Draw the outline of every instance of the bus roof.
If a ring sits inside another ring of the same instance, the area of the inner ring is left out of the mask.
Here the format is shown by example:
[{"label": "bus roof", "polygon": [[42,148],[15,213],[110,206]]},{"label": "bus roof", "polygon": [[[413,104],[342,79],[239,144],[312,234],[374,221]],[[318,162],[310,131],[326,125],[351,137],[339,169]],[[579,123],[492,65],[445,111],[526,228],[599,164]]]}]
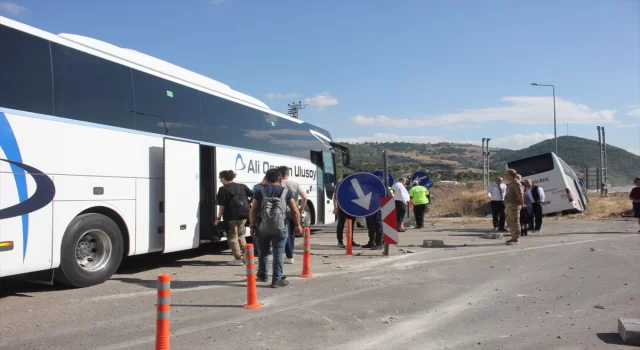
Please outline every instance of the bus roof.
[{"label": "bus roof", "polygon": [[58,35],[0,16],[0,24],[25,32],[32,35],[100,57],[137,69],[142,67],[152,71],[156,75],[163,75],[182,82],[192,85],[197,88],[210,91],[223,98],[242,103],[251,107],[264,110],[279,117],[299,123],[304,122],[273,110],[261,100],[234,90],[227,85],[223,83],[157,58],[128,48],[124,48],[96,39],[79,35],[62,33]]}]

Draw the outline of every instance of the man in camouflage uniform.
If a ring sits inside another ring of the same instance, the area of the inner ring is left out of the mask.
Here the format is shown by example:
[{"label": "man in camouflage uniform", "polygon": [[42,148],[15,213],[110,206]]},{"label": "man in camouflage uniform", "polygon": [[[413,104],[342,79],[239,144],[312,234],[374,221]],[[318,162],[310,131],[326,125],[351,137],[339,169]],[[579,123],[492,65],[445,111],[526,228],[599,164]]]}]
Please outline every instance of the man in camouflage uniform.
[{"label": "man in camouflage uniform", "polygon": [[505,177],[506,181],[508,182],[504,201],[506,208],[506,222],[511,231],[512,238],[505,243],[509,245],[518,244],[521,233],[520,214],[521,209],[524,204],[524,196],[523,198],[524,190],[522,184],[516,179],[518,174],[514,169],[509,169]]}]

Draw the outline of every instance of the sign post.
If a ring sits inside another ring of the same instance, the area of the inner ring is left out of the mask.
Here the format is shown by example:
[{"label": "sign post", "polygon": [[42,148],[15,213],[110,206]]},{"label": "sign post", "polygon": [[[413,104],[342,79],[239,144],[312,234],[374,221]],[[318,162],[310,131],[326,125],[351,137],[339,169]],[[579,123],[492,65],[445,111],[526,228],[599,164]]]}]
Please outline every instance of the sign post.
[{"label": "sign post", "polygon": [[375,213],[380,209],[380,199],[386,195],[386,190],[382,181],[373,174],[361,172],[350,175],[343,179],[337,187],[336,192],[337,201],[340,209],[350,216],[357,217],[365,217]]},{"label": "sign post", "polygon": [[[385,182],[385,193],[387,198],[389,195],[389,186],[393,186],[393,177],[389,174],[388,169],[388,162],[387,153],[385,149],[383,152],[383,178]],[[389,254],[389,246],[388,242],[384,239],[383,255],[388,256]],[[383,221],[384,217],[383,215]],[[383,222],[384,227],[384,221]],[[383,232],[384,235],[384,229]],[[395,200],[394,203],[395,205]]]},{"label": "sign post", "polygon": [[398,234],[397,218],[396,216],[395,201],[393,197],[386,197],[380,199],[381,207],[381,212],[383,223],[383,231],[384,243],[387,250],[389,244],[398,244],[399,239]]}]

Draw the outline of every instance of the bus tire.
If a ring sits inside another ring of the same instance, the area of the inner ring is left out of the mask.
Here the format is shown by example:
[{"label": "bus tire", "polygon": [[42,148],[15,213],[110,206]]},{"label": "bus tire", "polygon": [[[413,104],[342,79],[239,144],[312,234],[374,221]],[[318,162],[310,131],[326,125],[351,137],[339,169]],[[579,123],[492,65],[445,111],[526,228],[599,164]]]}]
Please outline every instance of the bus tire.
[{"label": "bus tire", "polygon": [[89,213],[77,216],[68,226],[62,239],[60,265],[56,272],[56,280],[64,285],[81,288],[100,284],[106,281],[116,272],[123,258],[123,238],[120,230],[116,223],[108,217],[101,214]]}]

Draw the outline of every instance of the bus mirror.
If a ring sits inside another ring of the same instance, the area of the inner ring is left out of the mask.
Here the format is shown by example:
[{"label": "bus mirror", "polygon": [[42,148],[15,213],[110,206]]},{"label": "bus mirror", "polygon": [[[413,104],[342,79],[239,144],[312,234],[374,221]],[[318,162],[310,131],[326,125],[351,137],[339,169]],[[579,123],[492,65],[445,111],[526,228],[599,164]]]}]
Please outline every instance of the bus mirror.
[{"label": "bus mirror", "polygon": [[343,149],[341,150],[342,156],[342,162],[344,166],[348,166],[350,163],[350,153],[348,149]]}]

